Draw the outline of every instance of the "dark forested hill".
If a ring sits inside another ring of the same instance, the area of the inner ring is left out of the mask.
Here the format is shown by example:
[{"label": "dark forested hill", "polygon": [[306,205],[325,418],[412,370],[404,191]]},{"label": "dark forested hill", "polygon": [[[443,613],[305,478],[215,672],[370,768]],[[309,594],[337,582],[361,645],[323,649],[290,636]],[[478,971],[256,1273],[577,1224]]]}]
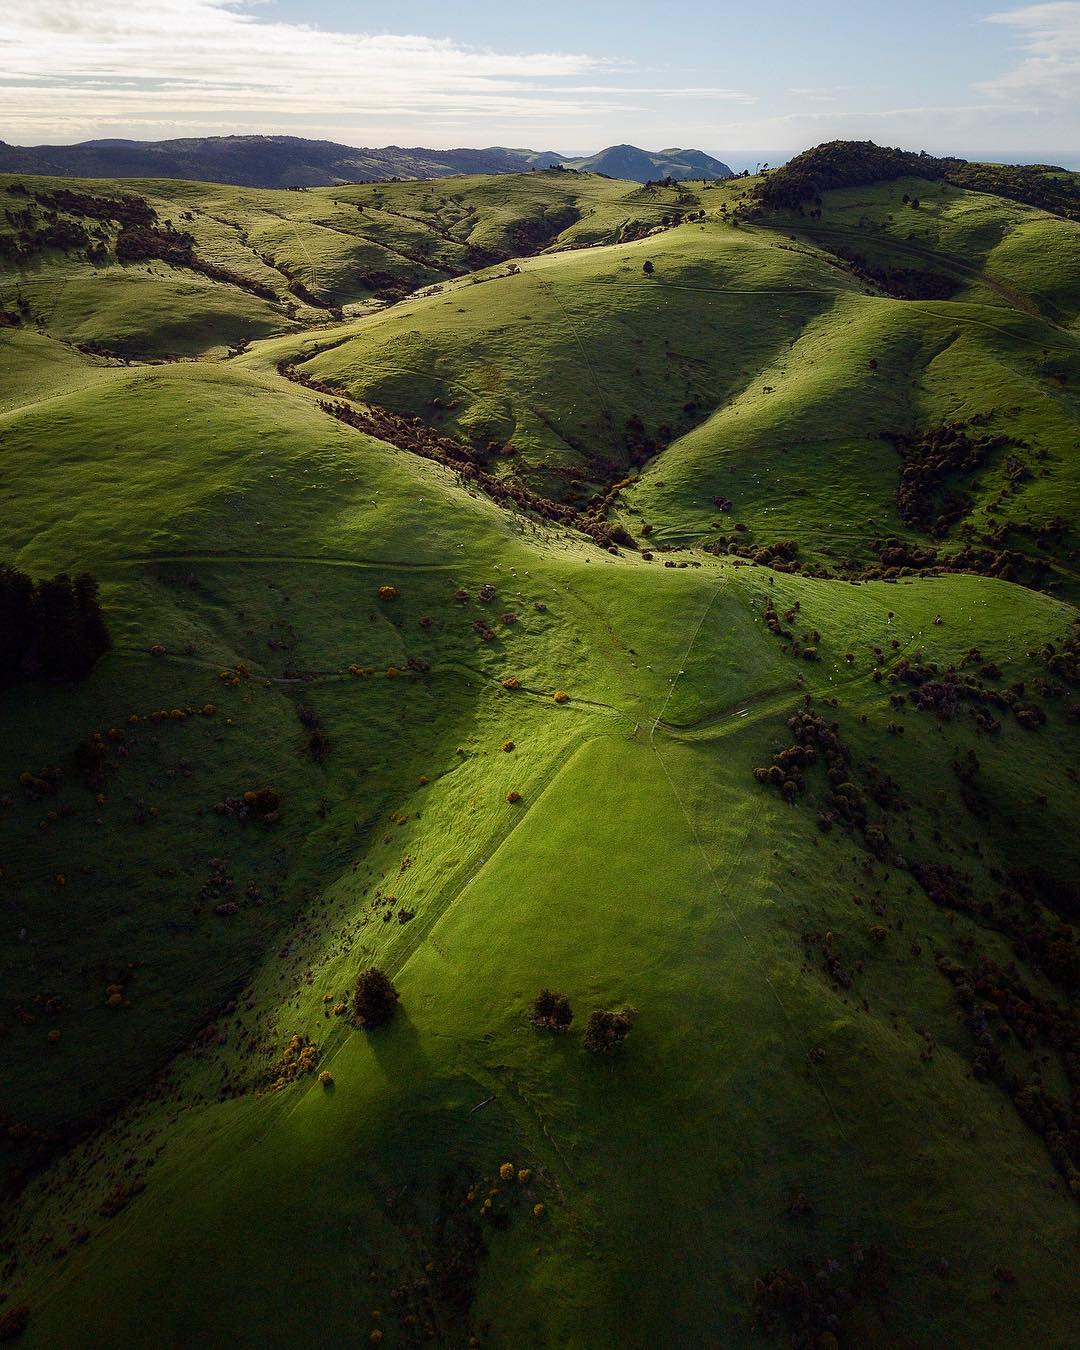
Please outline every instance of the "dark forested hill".
[{"label": "dark forested hill", "polygon": [[[443,151],[392,146],[379,149],[349,147],[339,143],[286,136],[225,136],[154,141],[99,140],[68,146],[19,147],[0,143],[0,171],[62,174],[89,177],[148,177],[211,181],[250,187],[318,186],[347,182],[384,181],[394,177],[435,178],[460,173],[495,173],[519,171],[530,166],[534,151],[460,149]],[[540,155],[541,165],[559,161],[556,154]]]},{"label": "dark forested hill", "polygon": [[464,173],[502,173],[549,167],[562,163],[639,181],[655,178],[719,178],[732,176],[727,166],[700,151],[670,149],[653,154],[631,146],[613,146],[588,159],[571,160],[555,152],[504,148],[438,150],[392,146],[377,149],[352,147],[333,142],[286,136],[225,136],[152,141],[98,140],[67,146],[20,147],[0,142],[0,172],[73,175],[83,177],[147,177],[204,181],[252,187],[326,186],[349,182],[386,181],[395,178],[439,178]]}]

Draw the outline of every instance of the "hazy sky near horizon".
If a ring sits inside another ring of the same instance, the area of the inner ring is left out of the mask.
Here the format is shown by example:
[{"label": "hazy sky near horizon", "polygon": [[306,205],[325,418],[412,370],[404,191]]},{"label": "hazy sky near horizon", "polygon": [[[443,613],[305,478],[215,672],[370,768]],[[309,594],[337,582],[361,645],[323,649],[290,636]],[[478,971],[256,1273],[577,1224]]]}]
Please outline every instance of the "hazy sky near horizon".
[{"label": "hazy sky near horizon", "polygon": [[528,6],[509,0],[369,0],[12,0],[0,17],[0,138],[14,143],[62,143],[98,137],[156,138],[234,133],[284,133],[371,145],[477,146],[503,144],[577,153],[625,140],[649,147],[696,146],[718,155],[756,148],[789,153],[833,137],[863,138],[932,151],[1026,153],[1068,152],[1080,158],[1080,0],[1008,5],[1000,0],[756,0],[550,0]]}]

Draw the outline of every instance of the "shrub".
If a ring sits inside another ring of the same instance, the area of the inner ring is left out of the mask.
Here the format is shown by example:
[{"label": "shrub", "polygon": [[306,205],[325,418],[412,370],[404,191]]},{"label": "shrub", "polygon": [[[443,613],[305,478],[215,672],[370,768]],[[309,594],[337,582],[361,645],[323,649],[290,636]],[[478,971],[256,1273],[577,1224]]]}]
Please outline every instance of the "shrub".
[{"label": "shrub", "polygon": [[592,1013],[587,1024],[584,1043],[586,1050],[592,1053],[608,1053],[625,1040],[637,1015],[637,1009],[628,1007],[618,1011],[598,1010]]},{"label": "shrub", "polygon": [[569,701],[569,696],[564,690],[558,690],[554,692],[553,697],[554,701],[559,704],[563,704]]},{"label": "shrub", "polygon": [[354,996],[353,1007],[354,1020],[361,1029],[368,1030],[388,1023],[396,1012],[399,996],[391,980],[381,968],[371,967],[362,972],[358,980]]},{"label": "shrub", "polygon": [[539,1028],[556,1032],[562,1032],[568,1030],[573,1018],[572,1008],[568,999],[564,994],[543,988],[530,1005],[530,1021]]},{"label": "shrub", "polygon": [[381,585],[378,589],[378,596],[381,601],[390,601],[398,599],[400,593],[397,587],[393,585]]}]

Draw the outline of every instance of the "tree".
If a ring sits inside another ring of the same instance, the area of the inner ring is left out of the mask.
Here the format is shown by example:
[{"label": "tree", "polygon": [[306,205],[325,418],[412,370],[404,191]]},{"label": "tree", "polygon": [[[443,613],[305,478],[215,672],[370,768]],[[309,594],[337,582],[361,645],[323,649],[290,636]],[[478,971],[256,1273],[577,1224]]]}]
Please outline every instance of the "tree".
[{"label": "tree", "polygon": [[637,1010],[630,1006],[617,1011],[598,1010],[591,1013],[587,1025],[584,1042],[585,1049],[592,1053],[608,1053],[622,1043],[626,1038],[637,1016]]},{"label": "tree", "polygon": [[389,1022],[395,1013],[399,1002],[399,995],[392,982],[382,969],[373,967],[365,970],[360,974],[355,990],[353,1008],[354,1020],[361,1029],[369,1030]]},{"label": "tree", "polygon": [[568,999],[564,994],[543,988],[530,1005],[530,1020],[539,1028],[556,1032],[562,1032],[568,1030],[573,1018],[572,1008]]},{"label": "tree", "polygon": [[652,275],[654,272],[654,265],[651,260],[646,260],[643,265],[643,272],[647,275]]}]

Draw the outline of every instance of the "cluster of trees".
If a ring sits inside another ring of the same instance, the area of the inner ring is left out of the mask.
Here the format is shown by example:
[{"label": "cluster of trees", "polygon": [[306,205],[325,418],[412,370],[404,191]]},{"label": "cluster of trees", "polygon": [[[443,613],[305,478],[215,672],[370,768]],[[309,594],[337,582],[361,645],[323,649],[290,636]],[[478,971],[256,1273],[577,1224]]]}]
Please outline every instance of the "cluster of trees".
[{"label": "cluster of trees", "polygon": [[971,163],[957,157],[942,157],[879,146],[872,142],[832,141],[803,152],[772,173],[755,189],[758,200],[767,207],[794,209],[831,189],[866,185],[909,177],[946,182],[957,187],[992,194],[1034,206],[1070,220],[1080,220],[1080,186],[1075,175],[1051,165],[1014,166]]},{"label": "cluster of trees", "polygon": [[1070,220],[1080,221],[1080,178],[1056,166],[1040,165],[1017,166],[967,163],[949,173],[947,180],[957,186],[980,192],[990,193],[1036,207]]},{"label": "cluster of trees", "polygon": [[65,574],[37,583],[27,574],[7,565],[0,567],[0,686],[24,678],[56,678],[79,679],[85,677],[99,658],[109,649],[111,642],[100,603],[98,583],[87,573],[73,578]]},{"label": "cluster of trees", "polygon": [[965,161],[954,158],[940,158],[924,154],[877,146],[874,142],[838,141],[826,143],[803,152],[769,175],[756,189],[757,198],[767,207],[793,209],[831,189],[866,185],[906,177],[940,180],[964,166]]},{"label": "cluster of trees", "polygon": [[156,212],[147,200],[135,194],[123,194],[117,197],[104,197],[88,192],[65,189],[58,189],[53,191],[33,194],[40,204],[50,210],[100,221],[114,221],[124,225],[149,225],[156,221]]},{"label": "cluster of trees", "polygon": [[[836,256],[849,264],[853,273],[864,281],[868,281],[895,298],[949,300],[963,285],[957,278],[927,269],[904,267],[887,267],[873,264],[864,256],[851,249],[839,247],[834,250]],[[877,369],[877,362],[873,359],[870,364],[872,369]]]},{"label": "cluster of trees", "polygon": [[[590,1053],[601,1054],[611,1052],[627,1038],[638,1011],[630,1006],[617,1010],[594,1010],[587,1021],[583,1047]],[[573,1020],[573,1011],[569,1000],[565,994],[544,987],[530,1005],[529,1014],[532,1024],[540,1029],[560,1033],[568,1031]]]}]

